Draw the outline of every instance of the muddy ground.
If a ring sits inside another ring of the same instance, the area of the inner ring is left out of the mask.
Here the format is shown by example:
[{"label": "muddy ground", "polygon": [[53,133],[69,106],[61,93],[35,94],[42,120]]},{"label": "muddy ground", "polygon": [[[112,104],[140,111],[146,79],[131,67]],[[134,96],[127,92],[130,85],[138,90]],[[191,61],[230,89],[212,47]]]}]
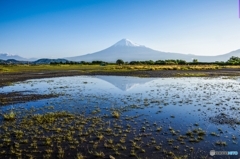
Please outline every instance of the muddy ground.
[{"label": "muddy ground", "polygon": [[10,104],[21,103],[31,101],[37,100],[51,98],[59,96],[55,94],[35,94],[37,93],[26,94],[26,91],[22,92],[16,92],[4,93],[0,93],[0,106],[8,105]]},{"label": "muddy ground", "polygon": [[240,76],[240,69],[226,68],[227,69],[211,70],[169,70],[139,71],[119,72],[114,71],[112,72],[82,72],[73,70],[65,71],[54,71],[49,72],[49,71],[36,72],[32,73],[33,72],[27,73],[28,72],[20,73],[8,73],[0,74],[0,87],[2,87],[8,85],[13,82],[22,81],[30,79],[50,78],[53,77],[73,76],[82,75],[108,75],[125,76],[129,76],[150,77],[180,77],[190,77],[188,76],[194,77],[205,76],[209,77],[224,76]]}]

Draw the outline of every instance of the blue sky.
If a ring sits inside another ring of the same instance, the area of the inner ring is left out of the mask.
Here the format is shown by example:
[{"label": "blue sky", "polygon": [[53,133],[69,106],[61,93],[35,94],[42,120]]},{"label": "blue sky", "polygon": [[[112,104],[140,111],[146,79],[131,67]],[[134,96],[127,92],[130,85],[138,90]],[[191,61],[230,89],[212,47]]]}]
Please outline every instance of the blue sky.
[{"label": "blue sky", "polygon": [[17,54],[26,58],[34,57],[38,58],[43,57],[53,58],[75,56],[94,52],[102,50],[112,45],[123,38],[127,38],[134,42],[141,44],[156,50],[169,52],[186,53],[201,55],[215,55],[227,53],[234,50],[240,49],[240,28],[239,7],[238,0],[71,0],[0,0],[0,53],[4,53]]}]

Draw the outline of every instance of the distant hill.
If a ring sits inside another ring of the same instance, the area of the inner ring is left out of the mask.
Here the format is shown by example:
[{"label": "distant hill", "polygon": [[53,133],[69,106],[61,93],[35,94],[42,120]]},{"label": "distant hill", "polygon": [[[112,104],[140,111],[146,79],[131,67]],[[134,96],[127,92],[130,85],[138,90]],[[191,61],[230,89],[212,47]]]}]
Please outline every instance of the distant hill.
[{"label": "distant hill", "polygon": [[127,39],[123,39],[118,42],[110,47],[101,51],[93,53],[80,56],[71,57],[65,58],[72,61],[85,61],[90,62],[96,60],[104,61],[109,62],[114,62],[118,59],[121,59],[125,61],[142,61],[151,60],[155,61],[157,60],[178,59],[185,60],[188,62],[192,61],[194,59],[198,59],[198,61],[205,62],[226,61],[232,56],[236,56],[240,57],[240,50],[237,50],[223,55],[213,56],[200,56],[191,54],[187,54],[175,53],[158,51],[135,43]]},{"label": "distant hill", "polygon": [[52,59],[42,58],[44,59],[39,59],[31,63],[34,64],[51,64],[49,63],[54,62],[61,63],[59,62],[65,63],[69,61],[65,59]]},{"label": "distant hill", "polygon": [[2,60],[0,58],[0,64],[26,64],[29,62],[25,61],[19,61],[14,59]]}]

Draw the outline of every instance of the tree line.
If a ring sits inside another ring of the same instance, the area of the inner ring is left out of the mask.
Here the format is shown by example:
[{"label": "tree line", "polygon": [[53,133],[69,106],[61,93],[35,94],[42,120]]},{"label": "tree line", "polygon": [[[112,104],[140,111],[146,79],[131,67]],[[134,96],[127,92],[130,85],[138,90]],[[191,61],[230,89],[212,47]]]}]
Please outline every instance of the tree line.
[{"label": "tree line", "polygon": [[72,65],[75,64],[92,65],[104,65],[102,66],[109,65],[116,65],[114,64],[121,65],[125,65],[123,64],[132,65],[187,65],[185,64],[192,65],[207,65],[211,64],[224,65],[240,65],[240,57],[238,57],[232,56],[230,59],[225,62],[224,61],[206,62],[200,62],[196,59],[193,59],[192,62],[187,62],[184,60],[177,59],[177,60],[172,59],[164,60],[159,60],[155,61],[151,60],[141,61],[135,61],[125,62],[121,59],[116,60],[116,62],[114,63],[102,61],[98,60],[90,62],[82,61],[78,62],[68,61],[64,63],[62,62],[52,62],[49,64],[53,65],[64,64],[68,64]]},{"label": "tree line", "polygon": [[[138,61],[133,61],[127,62],[129,61],[124,61],[121,59],[116,60],[116,62],[107,62],[99,60],[95,60],[91,62],[83,61],[78,62],[74,61],[56,61],[48,63],[45,64],[56,65],[99,65],[103,66],[110,65],[151,65],[240,65],[240,57],[233,56],[225,62],[224,61],[206,62],[200,62],[196,59],[194,59],[190,62],[188,62],[184,60],[176,59],[178,60],[172,59],[164,60],[160,60],[152,61],[154,60]],[[17,65],[22,64],[35,65],[40,65],[33,62],[25,62],[17,61],[17,63],[13,62],[10,61],[10,62],[2,60],[0,60],[0,65]]]}]

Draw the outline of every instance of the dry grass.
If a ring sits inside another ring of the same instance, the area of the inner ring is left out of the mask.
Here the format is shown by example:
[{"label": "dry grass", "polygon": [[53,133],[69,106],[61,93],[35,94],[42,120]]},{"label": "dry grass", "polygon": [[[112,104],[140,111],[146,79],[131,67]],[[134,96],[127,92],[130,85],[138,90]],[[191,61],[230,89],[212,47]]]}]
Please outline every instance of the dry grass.
[{"label": "dry grass", "polygon": [[11,112],[7,114],[3,114],[4,121],[5,120],[15,120],[16,119],[16,115],[12,110]]},{"label": "dry grass", "polygon": [[116,65],[109,65],[105,66],[95,65],[0,65],[0,73],[23,72],[30,72],[51,71],[73,71],[89,72],[100,71],[104,72],[111,71],[125,71],[146,70],[207,70],[211,69],[232,68],[240,68],[240,66],[228,66],[208,65],[124,65],[120,66]]},{"label": "dry grass", "polygon": [[92,72],[128,72],[141,70],[144,71],[165,70],[213,70],[225,68],[240,68],[240,66],[228,66],[208,65],[121,65],[123,66],[115,65],[109,65],[105,66],[95,65],[0,65],[0,74],[3,73],[16,73],[20,72],[24,73],[25,72],[32,72],[53,71],[72,71],[87,72],[85,73]]},{"label": "dry grass", "polygon": [[240,68],[240,65],[234,65],[236,66],[230,65],[228,66],[222,66],[222,68],[236,68],[234,69]]},{"label": "dry grass", "polygon": [[120,113],[116,111],[114,111],[113,110],[112,115],[114,118],[119,118],[120,117]]},{"label": "dry grass", "polygon": [[[116,66],[113,68],[110,69],[122,70],[204,70],[215,69],[219,69],[223,68],[221,66],[213,65],[126,65],[122,66]],[[109,69],[111,68],[107,68]]]}]

